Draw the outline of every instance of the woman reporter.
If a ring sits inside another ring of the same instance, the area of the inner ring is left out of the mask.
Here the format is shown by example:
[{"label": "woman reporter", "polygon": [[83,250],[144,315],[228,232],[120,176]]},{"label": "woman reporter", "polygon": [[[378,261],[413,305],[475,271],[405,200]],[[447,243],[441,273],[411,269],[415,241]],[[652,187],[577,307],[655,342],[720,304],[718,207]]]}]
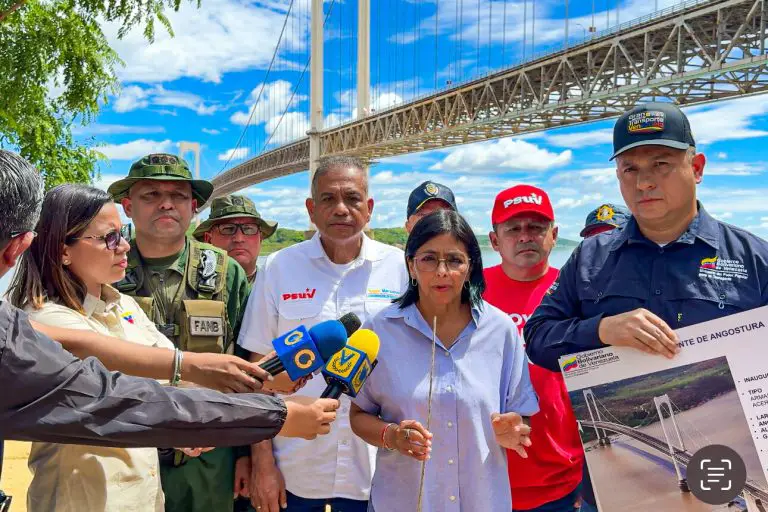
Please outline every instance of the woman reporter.
[{"label": "woman reporter", "polygon": [[[512,510],[504,447],[515,450],[523,456],[530,442],[526,418],[538,411],[538,403],[529,379],[527,361],[517,328],[507,316],[481,299],[484,284],[479,244],[467,222],[454,211],[443,210],[432,213],[419,221],[409,236],[405,251],[411,282],[405,294],[371,320],[367,326],[378,334],[381,340],[378,364],[355,399],[350,414],[351,425],[357,435],[379,448],[370,499],[371,509],[381,511],[417,509],[421,461],[428,459],[422,506],[424,511],[444,511],[459,505],[459,510]],[[437,323],[430,432],[426,428],[434,317]]]},{"label": "woman reporter", "polygon": [[[131,359],[130,351],[140,346],[155,347],[161,355],[176,354],[174,369],[178,370],[180,356],[171,342],[160,333],[132,298],[122,295],[108,284],[121,280],[125,273],[129,244],[122,238],[120,216],[110,196],[97,188],[67,184],[52,189],[44,199],[40,220],[36,228],[38,235],[23,258],[11,289],[11,302],[18,307],[26,309],[31,319],[41,324],[117,337],[130,342],[125,358]],[[33,443],[29,463],[34,475],[28,494],[28,508],[35,511],[163,510],[164,500],[160,484],[157,449],[151,448],[105,448],[47,443]],[[167,369],[158,378],[169,379],[173,374]],[[186,450],[190,456],[199,455],[201,449]],[[174,371],[176,381],[180,372]]]}]

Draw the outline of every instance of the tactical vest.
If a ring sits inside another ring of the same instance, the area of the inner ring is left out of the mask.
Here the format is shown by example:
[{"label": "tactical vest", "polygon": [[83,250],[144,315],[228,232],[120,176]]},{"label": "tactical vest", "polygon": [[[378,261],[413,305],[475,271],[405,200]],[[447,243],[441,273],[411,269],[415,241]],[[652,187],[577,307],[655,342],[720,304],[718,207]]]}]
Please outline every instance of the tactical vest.
[{"label": "tactical vest", "polygon": [[141,257],[134,243],[128,255],[128,263],[125,278],[115,285],[120,292],[132,296],[159,330],[181,350],[196,352],[232,353],[234,348],[234,332],[228,321],[227,304],[229,293],[226,284],[228,261],[226,252],[213,246],[188,238],[187,255],[182,283],[172,300],[174,315],[171,319],[161,318],[149,285],[145,282],[146,274]]}]

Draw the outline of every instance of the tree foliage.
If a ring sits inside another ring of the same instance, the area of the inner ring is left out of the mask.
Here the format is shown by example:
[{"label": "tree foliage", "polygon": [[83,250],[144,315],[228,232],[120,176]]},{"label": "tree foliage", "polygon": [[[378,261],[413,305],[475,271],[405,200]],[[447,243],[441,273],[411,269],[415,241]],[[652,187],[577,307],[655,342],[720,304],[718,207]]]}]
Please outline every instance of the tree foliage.
[{"label": "tree foliage", "polygon": [[170,24],[163,13],[167,9],[179,10],[181,0],[0,0],[0,147],[17,150],[43,173],[47,188],[63,182],[88,182],[93,178],[99,155],[91,140],[76,140],[71,129],[91,122],[109,95],[117,92],[118,86],[115,67],[122,64],[118,56],[110,47],[100,25],[104,21],[118,22],[120,38],[133,28],[140,28],[149,42],[153,41],[157,22],[171,32]]}]

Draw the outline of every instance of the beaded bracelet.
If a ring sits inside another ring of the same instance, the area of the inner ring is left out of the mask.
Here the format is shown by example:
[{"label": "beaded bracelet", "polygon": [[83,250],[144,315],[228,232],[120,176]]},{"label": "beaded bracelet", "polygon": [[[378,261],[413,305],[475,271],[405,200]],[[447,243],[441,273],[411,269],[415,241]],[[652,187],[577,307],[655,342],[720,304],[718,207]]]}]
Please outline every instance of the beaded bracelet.
[{"label": "beaded bracelet", "polygon": [[395,448],[391,448],[387,446],[386,439],[386,434],[389,427],[394,425],[396,427],[398,426],[394,423],[389,423],[383,428],[382,432],[381,437],[383,448],[384,448],[389,451],[394,451],[397,449]]}]

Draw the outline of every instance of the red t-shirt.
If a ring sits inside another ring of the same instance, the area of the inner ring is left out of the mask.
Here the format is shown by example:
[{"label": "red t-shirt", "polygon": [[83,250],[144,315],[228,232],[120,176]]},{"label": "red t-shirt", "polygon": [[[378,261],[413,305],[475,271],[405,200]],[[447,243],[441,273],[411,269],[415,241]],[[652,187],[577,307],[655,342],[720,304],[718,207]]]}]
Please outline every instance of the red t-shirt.
[{"label": "red t-shirt", "polygon": [[[531,417],[531,447],[527,449],[528,459],[523,459],[516,452],[508,451],[508,466],[514,509],[532,509],[561,498],[574,490],[581,480],[584,456],[576,421],[561,374],[555,373],[530,363],[529,367],[532,384],[538,396],[540,412]],[[485,270],[486,290],[483,298],[509,315],[522,333],[525,323],[538,305],[549,287],[557,279],[558,269],[552,268],[542,277],[535,281],[525,282],[513,280],[504,273],[502,267],[498,265]]]}]

